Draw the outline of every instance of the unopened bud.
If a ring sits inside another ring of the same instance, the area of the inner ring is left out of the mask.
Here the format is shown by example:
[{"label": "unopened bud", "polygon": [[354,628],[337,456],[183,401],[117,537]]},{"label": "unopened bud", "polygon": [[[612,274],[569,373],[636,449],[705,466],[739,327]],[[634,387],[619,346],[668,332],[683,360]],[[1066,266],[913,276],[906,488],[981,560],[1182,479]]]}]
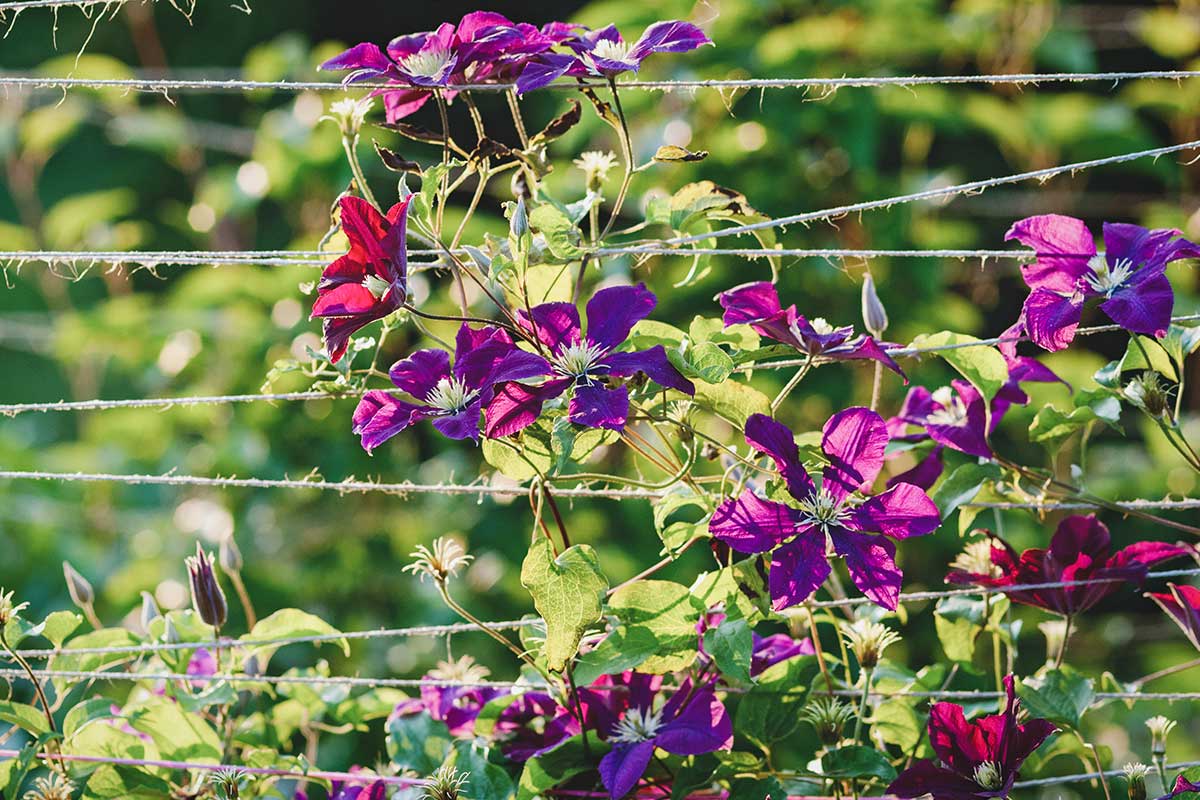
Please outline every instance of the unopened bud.
[{"label": "unopened bud", "polygon": [[181,643],[183,639],[173,621],[172,617],[168,615],[164,617],[165,621],[164,626],[163,639],[165,643],[174,645]]},{"label": "unopened bud", "polygon": [[519,195],[510,216],[510,241],[514,243],[514,249],[519,249],[524,237],[531,235],[524,195]]},{"label": "unopened bud", "polygon": [[862,313],[865,329],[876,338],[881,337],[889,325],[889,319],[885,308],[877,293],[872,275],[867,272],[862,288]]},{"label": "unopened bud", "polygon": [[194,609],[203,621],[217,629],[221,628],[227,620],[227,604],[213,569],[214,561],[212,556],[204,552],[199,543],[197,543],[196,555],[186,559]]},{"label": "unopened bud", "polygon": [[1145,779],[1150,770],[1149,766],[1139,763],[1127,763],[1123,769],[1127,782],[1128,800],[1146,800],[1147,794]]},{"label": "unopened bud", "polygon": [[63,560],[63,571],[69,594],[75,605],[82,609],[87,609],[93,606],[95,597],[92,585],[69,562]]},{"label": "unopened bud", "polygon": [[887,647],[899,641],[901,637],[897,632],[880,623],[865,619],[860,619],[850,624],[843,624],[842,634],[863,670],[874,670]]},{"label": "unopened bud", "polygon": [[241,573],[244,563],[242,555],[232,535],[223,537],[218,550],[218,561],[223,571],[229,574]]},{"label": "unopened bud", "polygon": [[848,704],[834,697],[821,696],[811,700],[801,712],[801,717],[815,728],[819,739],[825,747],[834,747],[842,741],[844,727],[854,715],[854,709]]},{"label": "unopened bud", "polygon": [[1144,411],[1153,418],[1162,418],[1167,415],[1169,407],[1169,399],[1167,389],[1154,371],[1146,371],[1139,377],[1129,382],[1122,391],[1125,398],[1136,407]]},{"label": "unopened bud", "polygon": [[14,604],[14,591],[5,592],[0,587],[0,629],[4,628],[12,621],[20,617],[20,612],[28,607],[29,603]]},{"label": "unopened bud", "polygon": [[153,596],[149,592],[141,591],[142,602],[140,616],[140,623],[143,630],[148,632],[153,621],[161,616],[161,612]]}]

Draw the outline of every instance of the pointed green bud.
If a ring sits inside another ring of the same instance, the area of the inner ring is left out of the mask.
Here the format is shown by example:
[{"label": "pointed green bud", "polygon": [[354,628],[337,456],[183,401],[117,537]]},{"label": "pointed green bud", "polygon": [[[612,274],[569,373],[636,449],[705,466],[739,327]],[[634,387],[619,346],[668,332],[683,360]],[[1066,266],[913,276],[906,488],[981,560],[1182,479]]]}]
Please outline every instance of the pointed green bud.
[{"label": "pointed green bud", "polygon": [[223,571],[230,575],[241,572],[245,562],[232,534],[222,538],[218,552],[218,561]]},{"label": "pointed green bud", "polygon": [[214,561],[212,555],[204,552],[199,543],[197,543],[196,555],[186,559],[194,609],[204,622],[219,630],[225,623],[227,618],[227,603],[213,569]]},{"label": "pointed green bud", "polygon": [[87,609],[93,606],[95,597],[93,587],[82,574],[77,571],[69,562],[63,560],[63,571],[69,594],[76,606],[82,609]]},{"label": "pointed green bud", "polygon": [[877,293],[872,275],[867,273],[864,280],[861,299],[863,320],[866,330],[876,338],[880,338],[886,330],[889,324],[888,316],[885,308]]},{"label": "pointed green bud", "polygon": [[149,592],[141,591],[142,602],[140,616],[140,623],[143,631],[149,631],[153,621],[161,616],[161,612],[153,596]]}]

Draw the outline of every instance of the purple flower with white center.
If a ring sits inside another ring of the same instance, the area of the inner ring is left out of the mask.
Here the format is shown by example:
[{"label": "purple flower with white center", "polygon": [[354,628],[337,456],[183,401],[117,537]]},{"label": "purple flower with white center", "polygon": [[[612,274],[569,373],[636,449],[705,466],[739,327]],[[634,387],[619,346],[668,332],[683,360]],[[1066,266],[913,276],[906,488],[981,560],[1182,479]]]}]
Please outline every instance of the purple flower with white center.
[{"label": "purple flower with white center", "polygon": [[736,324],[747,324],[761,335],[790,346],[810,357],[831,360],[867,359],[877,361],[906,380],[905,373],[886,350],[898,348],[896,344],[876,342],[870,335],[854,336],[854,329],[850,326],[835,328],[822,318],[810,320],[798,314],[795,305],[782,308],[775,285],[768,282],[756,282],[743,285],[718,295],[718,301],[724,309],[723,321],[726,327]]},{"label": "purple flower with white center", "polygon": [[[1182,237],[1182,232],[1175,229],[1149,229],[1126,223],[1104,223],[1103,230],[1105,253],[1097,253],[1095,241],[1082,219],[1052,214],[1031,217],[1015,222],[1006,235],[1006,240],[1017,240],[1037,251],[1037,261],[1022,268],[1023,278],[1031,290],[1016,324],[1007,332],[1015,336],[1026,335],[1045,350],[1062,350],[1072,342],[1087,300],[1101,298],[1100,307],[1110,319],[1129,332],[1162,338],[1169,327],[1175,296],[1165,273],[1167,264],[1178,259],[1200,257],[1200,247]],[[1014,341],[1001,347],[1010,354],[1016,351]]]},{"label": "purple flower with white center", "polygon": [[[494,439],[514,434],[536,421],[545,402],[571,391],[567,418],[581,425],[622,431],[629,412],[629,393],[624,385],[609,387],[610,378],[627,378],[641,373],[663,387],[694,395],[695,387],[670,363],[662,345],[634,352],[615,352],[628,337],[634,325],[648,316],[656,304],[656,296],[642,284],[601,289],[586,303],[587,331],[584,335],[578,311],[574,304],[562,302],[542,304],[519,314],[519,321],[540,343],[547,356],[528,354],[540,367],[501,386],[485,410],[485,435]],[[522,381],[535,375],[547,378],[540,385],[531,385]]]},{"label": "purple flower with white center", "polygon": [[809,598],[831,573],[827,547],[844,558],[851,579],[870,600],[888,609],[896,609],[903,574],[895,563],[895,540],[932,533],[940,524],[939,510],[921,487],[901,482],[879,495],[865,496],[880,471],[889,438],[885,423],[878,414],[865,408],[850,408],[830,417],[823,430],[822,450],[828,459],[819,488],[805,470],[791,430],[761,413],[750,417],[746,425],[746,440],[751,447],[774,460],[793,503],[769,501],[748,490],[720,505],[708,523],[712,536],[741,553],[772,553],[768,585],[776,611],[795,605]]},{"label": "purple flower with white center", "polygon": [[573,53],[547,52],[530,61],[524,68],[517,81],[517,92],[522,93],[545,86],[562,76],[611,78],[626,72],[638,72],[643,62],[650,54],[664,52],[686,52],[714,43],[693,23],[675,20],[654,23],[646,29],[640,38],[632,44],[625,42],[613,24],[595,31],[588,31],[563,42]]},{"label": "purple flower with white center", "polygon": [[605,681],[608,685],[625,685],[629,691],[620,693],[582,689],[580,695],[586,701],[585,719],[600,730],[613,749],[600,760],[599,769],[602,782],[614,800],[630,793],[641,779],[657,748],[676,755],[695,755],[733,748],[732,722],[722,702],[717,698],[710,685],[696,687],[687,679],[662,703],[657,702],[662,678],[638,673],[626,673],[618,678]]},{"label": "purple flower with white center", "polygon": [[[948,448],[982,458],[992,458],[993,453],[988,440],[1011,405],[1026,405],[1030,399],[1020,385],[1024,382],[1065,382],[1048,368],[1028,356],[1008,358],[1009,378],[991,401],[990,423],[983,397],[970,382],[957,380],[932,392],[922,386],[910,389],[898,415],[887,420],[888,431],[892,439],[915,442],[931,439],[936,445],[923,460],[910,470],[889,480],[888,486],[904,481],[928,490],[943,472],[943,449]],[[919,427],[922,432],[908,433],[909,425]]]},{"label": "purple flower with white center", "polygon": [[439,349],[420,350],[393,365],[388,374],[395,385],[420,402],[414,403],[396,397],[389,392],[378,390],[367,392],[360,401],[353,416],[353,432],[360,435],[363,448],[369,452],[399,432],[423,419],[430,419],[436,429],[449,438],[480,440],[480,410],[492,399],[494,387],[499,382],[532,377],[542,374],[543,359],[517,348],[508,333],[490,325],[475,330],[464,322],[457,333],[455,363],[451,368],[449,353]]},{"label": "purple flower with white center", "polygon": [[517,762],[523,762],[549,751],[581,730],[578,719],[571,711],[561,706],[547,693],[531,691],[520,695],[501,711],[493,729],[493,736],[506,757]]}]

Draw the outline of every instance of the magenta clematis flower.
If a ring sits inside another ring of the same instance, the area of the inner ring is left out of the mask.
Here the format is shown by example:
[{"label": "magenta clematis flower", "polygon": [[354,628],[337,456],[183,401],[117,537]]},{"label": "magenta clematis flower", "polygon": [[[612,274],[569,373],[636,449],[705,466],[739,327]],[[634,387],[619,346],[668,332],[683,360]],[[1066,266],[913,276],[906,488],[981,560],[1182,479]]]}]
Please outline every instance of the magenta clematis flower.
[{"label": "magenta clematis flower", "polygon": [[[627,672],[616,678],[603,677],[591,688],[580,690],[585,720],[605,737],[613,749],[600,760],[599,769],[602,782],[614,800],[630,793],[642,777],[656,749],[679,755],[695,755],[733,748],[732,722],[723,704],[715,695],[710,685],[694,687],[688,679],[662,703],[656,702],[663,676]],[[602,691],[613,686],[626,687],[624,692]]]},{"label": "magenta clematis flower", "polygon": [[407,212],[411,196],[394,205],[384,217],[368,202],[348,195],[340,200],[341,227],[350,242],[350,251],[325,268],[317,288],[318,295],[309,318],[322,318],[326,347],[331,361],[335,363],[344,355],[353,334],[370,323],[391,314],[402,306],[407,296],[407,261],[406,238]]},{"label": "magenta clematis flower", "polygon": [[378,776],[365,772],[361,767],[351,767],[350,773],[364,773],[359,781],[332,781],[329,796],[330,800],[385,800],[388,796],[388,786],[385,781],[376,779]]},{"label": "magenta clematis flower", "polygon": [[761,413],[750,417],[746,425],[746,440],[754,449],[774,459],[793,504],[765,500],[750,490],[721,504],[710,519],[709,532],[734,550],[745,553],[773,553],[768,584],[776,611],[804,602],[826,580],[831,570],[826,548],[843,557],[852,580],[868,598],[884,608],[896,609],[903,574],[894,562],[896,540],[930,533],[941,524],[938,509],[922,488],[903,482],[876,496],[861,497],[869,490],[882,467],[888,436],[883,419],[867,408],[850,408],[832,416],[824,426],[822,449],[828,460],[819,489],[805,471],[791,430]]},{"label": "magenta clematis flower", "polygon": [[932,706],[928,726],[930,743],[940,763],[924,759],[916,761],[888,786],[888,793],[903,798],[916,798],[930,793],[938,800],[991,800],[1008,797],[1021,765],[1057,728],[1045,719],[1031,719],[1022,724],[1018,723],[1018,707],[1013,676],[1003,678],[1008,700],[1003,714],[984,716],[972,721],[966,720],[963,708],[954,703],[940,702]]},{"label": "magenta clematis flower", "polygon": [[[810,638],[795,639],[786,634],[782,633],[765,636],[752,632],[752,652],[750,670],[751,677],[756,677],[770,667],[787,660],[802,655],[815,655],[815,648]],[[710,611],[697,622],[698,650],[703,658],[707,658],[703,643],[703,635],[708,629],[716,627],[724,621],[726,615],[720,611]]]},{"label": "magenta clematis flower", "polygon": [[[492,700],[508,693],[492,686],[471,686],[473,682],[483,681],[490,674],[487,669],[476,664],[470,657],[464,656],[456,661],[440,663],[423,678],[419,697],[403,701],[395,707],[389,716],[388,720],[427,712],[433,720],[444,722],[452,736],[464,738],[473,738],[475,721],[483,707]],[[448,681],[466,685],[444,685]]]},{"label": "magenta clematis flower", "polygon": [[797,312],[794,304],[783,310],[775,286],[768,282],[756,282],[743,285],[718,295],[718,301],[725,310],[723,320],[727,327],[736,324],[747,324],[763,336],[788,345],[809,356],[832,360],[846,360],[865,359],[877,361],[908,381],[903,371],[886,350],[898,348],[896,344],[876,342],[870,335],[854,336],[854,329],[850,326],[834,328],[822,318],[808,320]]},{"label": "magenta clematis flower", "polygon": [[1191,782],[1182,773],[1177,777],[1171,790],[1155,800],[1171,800],[1183,794],[1200,792],[1200,782]]},{"label": "magenta clematis flower", "polygon": [[[908,482],[928,490],[943,472],[943,449],[948,448],[983,458],[991,458],[993,453],[988,440],[1011,405],[1027,405],[1030,399],[1020,385],[1024,382],[1065,382],[1048,368],[1028,356],[1008,358],[1009,379],[992,400],[989,425],[984,398],[973,385],[958,379],[932,392],[922,386],[910,389],[898,415],[886,420],[891,439],[915,442],[931,439],[936,445],[923,460],[910,470],[889,480],[889,486],[899,482]],[[910,425],[924,429],[917,433],[908,433]]]},{"label": "magenta clematis flower", "polygon": [[521,695],[500,712],[493,730],[493,735],[505,756],[514,762],[523,762],[552,750],[564,741],[581,732],[578,720],[571,711],[559,705],[550,695],[543,692],[531,691]]},{"label": "magenta clematis flower", "polygon": [[1149,597],[1155,601],[1176,623],[1196,648],[1200,650],[1200,588],[1187,585],[1169,584],[1168,585],[1169,593],[1148,593]]},{"label": "magenta clematis flower", "polygon": [[[1169,327],[1174,301],[1173,290],[1164,272],[1169,261],[1200,256],[1200,247],[1182,237],[1182,231],[1171,229],[1149,230],[1132,224],[1104,223],[1103,234],[1106,252],[1098,255],[1094,238],[1081,219],[1052,214],[1031,217],[1015,222],[1006,235],[1006,240],[1017,240],[1037,251],[1036,263],[1022,267],[1023,278],[1031,290],[1017,322],[1007,333],[1015,336],[1026,335],[1045,350],[1056,351],[1067,347],[1073,339],[1087,299],[1101,298],[1100,308],[1118,325],[1130,332],[1162,338]],[[1015,341],[1001,347],[1010,354],[1015,352]]]},{"label": "magenta clematis flower", "polygon": [[449,354],[441,349],[420,350],[393,365],[388,374],[395,386],[422,402],[412,403],[380,390],[367,392],[360,401],[353,416],[353,432],[360,435],[363,448],[369,452],[388,439],[422,419],[430,419],[435,428],[448,438],[480,440],[480,411],[493,397],[495,384],[542,375],[543,359],[517,348],[505,330],[490,326],[474,329],[464,323],[457,334],[455,361],[452,369]]},{"label": "magenta clematis flower", "polygon": [[1093,515],[1073,515],[1060,522],[1048,549],[1029,549],[1019,555],[1006,543],[998,539],[992,549],[992,563],[999,574],[983,574],[952,570],[946,577],[947,582],[996,588],[1017,585],[1107,579],[1111,581],[1061,587],[1015,591],[1006,594],[1015,601],[1067,616],[1084,612],[1128,583],[1143,584],[1150,567],[1172,559],[1194,554],[1195,548],[1158,542],[1143,542],[1132,545],[1112,554],[1109,529]]},{"label": "magenta clematis flower", "polygon": [[517,80],[517,92],[522,93],[543,87],[562,76],[611,78],[625,72],[638,72],[644,59],[653,53],[670,52],[687,52],[713,43],[698,27],[691,23],[675,20],[654,23],[646,29],[640,38],[633,44],[626,43],[614,25],[580,34],[565,40],[565,44],[573,53],[546,52],[533,59],[525,66]]},{"label": "magenta clematis flower", "polygon": [[528,314],[519,312],[519,320],[541,344],[547,357],[533,356],[541,366],[537,374],[547,379],[538,386],[512,380],[499,388],[485,410],[485,434],[491,438],[507,437],[535,422],[545,402],[571,390],[568,418],[583,426],[622,430],[628,417],[629,397],[626,386],[608,386],[609,378],[626,378],[642,373],[661,386],[694,395],[695,387],[674,368],[661,344],[642,351],[616,352],[636,323],[648,316],[656,304],[656,296],[642,284],[601,289],[587,302],[588,331],[584,335],[577,308],[573,304],[561,302],[543,304],[532,308]]},{"label": "magenta clematis flower", "polygon": [[[186,675],[204,678],[215,675],[218,669],[217,659],[211,651],[205,648],[199,648],[190,658],[186,667]],[[191,684],[192,688],[206,688],[210,683],[205,680],[192,680]]]}]

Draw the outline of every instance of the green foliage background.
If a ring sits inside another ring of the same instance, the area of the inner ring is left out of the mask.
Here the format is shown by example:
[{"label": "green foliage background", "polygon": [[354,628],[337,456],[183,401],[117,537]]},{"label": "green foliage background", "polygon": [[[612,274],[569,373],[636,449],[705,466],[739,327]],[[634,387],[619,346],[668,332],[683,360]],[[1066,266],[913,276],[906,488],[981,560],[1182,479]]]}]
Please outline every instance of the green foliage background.
[{"label": "green foliage background", "polygon": [[[346,630],[452,621],[432,590],[398,571],[413,547],[438,535],[458,535],[478,558],[458,588],[463,603],[488,619],[512,618],[532,610],[518,575],[530,532],[527,506],[463,498],[4,482],[0,484],[0,582],[41,614],[70,606],[59,566],[67,558],[97,585],[99,613],[110,625],[137,610],[139,590],[152,589],[164,605],[185,602],[183,556],[232,527],[247,560],[246,581],[261,612],[296,605]],[[155,95],[81,90],[26,93],[9,90],[0,97],[0,249],[312,249],[328,226],[328,207],[349,178],[334,126],[316,121],[330,95],[272,93]],[[632,196],[671,192],[688,181],[706,179],[742,191],[759,211],[775,216],[1200,138],[1200,80],[1070,84],[847,89],[830,96],[798,91],[625,93],[635,144],[644,159],[667,140],[712,152],[702,164],[659,167],[639,177]],[[616,0],[588,4],[571,18],[594,25],[614,22],[630,34],[657,18],[690,17],[705,24],[718,47],[650,62],[644,77],[770,77],[1200,68],[1200,13],[1193,3],[1128,6],[1017,0],[790,2],[783,0],[637,3]],[[318,344],[301,285],[317,275],[306,267],[170,267],[68,275],[61,266],[8,269],[8,287],[0,292],[0,403],[255,392],[274,362]],[[367,457],[349,431],[350,399],[310,402],[20,416],[0,421],[0,463],[11,469],[284,477],[471,481],[481,469],[478,451],[417,428]],[[268,80],[317,78],[311,66],[359,38],[381,41],[472,9],[455,2],[417,11],[368,4],[252,2],[253,14],[201,0],[190,22],[164,2],[131,4],[100,24],[78,60],[92,23],[71,9],[59,13],[55,52],[50,11],[24,12],[0,47],[4,71],[121,78],[154,70]],[[1169,156],[940,203],[911,204],[784,233],[792,247],[998,248],[1012,219],[1047,211],[1181,228],[1200,238],[1196,167]],[[894,259],[871,262],[898,342],[941,328],[995,336],[1015,318],[1023,293],[1012,262]],[[1071,660],[1095,675],[1109,669],[1126,680],[1195,655],[1153,605],[1126,589],[1082,622]],[[1090,488],[1118,498],[1196,495],[1195,478],[1156,433],[1130,421],[1125,436],[1098,434],[1085,465]],[[614,585],[658,559],[659,545],[647,503],[575,502],[568,515],[574,541],[592,544]],[[672,288],[689,268],[683,259],[606,263],[607,271],[647,280],[661,298],[656,318],[684,325],[696,314],[717,316],[714,294],[731,285],[768,276],[767,264],[723,258],[694,286]],[[505,679],[516,669],[491,641],[468,638],[359,643],[350,658],[331,656],[336,673],[414,677],[446,653],[472,653]],[[856,324],[863,264],[785,258],[780,294],[811,315]],[[839,365],[811,375],[780,413],[797,430],[816,428],[833,410],[869,399],[871,370]],[[1076,451],[1041,453],[1023,434],[1034,412],[1047,403],[1070,407],[1062,387],[1037,387],[1030,407],[1009,414],[997,442],[1015,460],[1069,469]],[[960,544],[951,523],[935,536],[900,548],[907,588],[936,587]],[[1164,710],[1140,705],[1133,711],[1102,709],[1092,721],[1117,763],[1148,755],[1142,718]],[[551,185],[571,197],[582,192],[582,174],[566,161],[583,149],[617,149],[608,129],[586,119],[551,151],[561,161]],[[1076,386],[1124,347],[1121,337],[1097,336],[1068,354],[1045,359]],[[908,665],[917,668],[941,658],[929,608],[913,606],[905,630]],[[382,735],[328,737],[322,764],[373,763],[382,753]],[[995,521],[1018,546],[1044,545],[1054,524],[1014,514]],[[1175,265],[1176,313],[1200,311],[1194,268]],[[1200,718],[1182,706],[1174,758],[1194,757]],[[534,128],[562,110],[565,94],[544,91],[525,102]],[[1043,659],[1034,612],[1028,618],[1018,671],[1032,671]],[[1171,534],[1109,515],[1118,544]],[[698,547],[663,575],[686,582],[713,562]],[[470,235],[504,231],[498,196],[488,197]],[[913,382],[936,386],[950,377],[945,365],[932,359],[912,368]],[[437,155],[375,130],[367,135],[427,164]],[[515,18],[543,22],[545,5],[493,4]],[[386,346],[395,359],[419,344],[411,330],[402,330]],[[904,387],[885,379],[884,412],[895,411]],[[391,197],[393,177],[371,163],[377,193]],[[1155,690],[1195,689],[1186,674],[1154,684]],[[277,663],[307,663],[308,651],[282,652]],[[282,376],[276,390],[306,389],[299,376]],[[1184,405],[1195,417],[1200,396],[1193,388]],[[470,130],[464,111],[454,110],[454,125]],[[766,391],[778,376],[753,378]]]}]

